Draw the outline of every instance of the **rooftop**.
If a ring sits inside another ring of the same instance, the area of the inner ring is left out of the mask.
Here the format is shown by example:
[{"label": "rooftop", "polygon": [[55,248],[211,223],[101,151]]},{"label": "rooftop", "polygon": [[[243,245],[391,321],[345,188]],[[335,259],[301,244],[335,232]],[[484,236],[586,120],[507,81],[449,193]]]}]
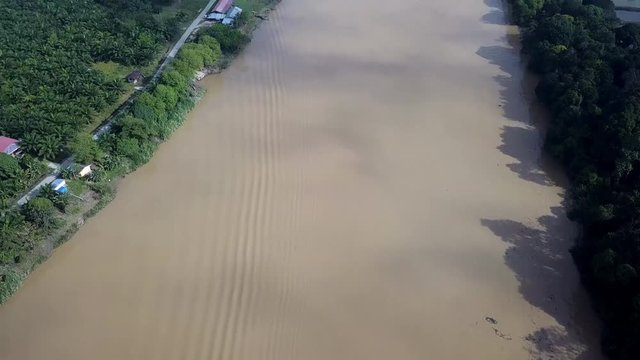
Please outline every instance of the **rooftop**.
[{"label": "rooftop", "polygon": [[142,79],[143,77],[142,73],[140,71],[136,70],[137,71],[134,71],[127,76],[127,80],[131,82],[132,81],[134,81]]},{"label": "rooftop", "polygon": [[3,136],[0,136],[0,152],[2,152],[10,154],[14,152],[18,147],[17,142],[18,144],[18,140],[11,138]]},{"label": "rooftop", "polygon": [[221,13],[227,13],[233,4],[233,0],[219,0],[216,4],[213,10],[214,12]]}]

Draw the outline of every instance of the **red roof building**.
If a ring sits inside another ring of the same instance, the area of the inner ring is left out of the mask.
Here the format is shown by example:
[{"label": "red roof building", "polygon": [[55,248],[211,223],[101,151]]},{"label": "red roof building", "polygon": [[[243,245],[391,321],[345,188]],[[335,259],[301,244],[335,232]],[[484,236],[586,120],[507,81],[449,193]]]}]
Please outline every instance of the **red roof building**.
[{"label": "red roof building", "polygon": [[14,139],[8,137],[0,136],[0,151],[8,155],[14,155],[19,149],[18,140]]},{"label": "red roof building", "polygon": [[229,10],[233,5],[233,0],[219,0],[216,4],[213,10],[213,12],[220,13],[226,14]]}]

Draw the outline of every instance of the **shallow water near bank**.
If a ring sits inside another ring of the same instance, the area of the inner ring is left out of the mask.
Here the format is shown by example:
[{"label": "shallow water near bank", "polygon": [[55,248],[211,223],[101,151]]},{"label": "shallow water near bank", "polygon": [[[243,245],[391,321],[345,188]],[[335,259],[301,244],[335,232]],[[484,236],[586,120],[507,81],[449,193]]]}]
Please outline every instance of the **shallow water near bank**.
[{"label": "shallow water near bank", "polygon": [[203,81],[208,93],[186,122],[146,166],[122,181],[117,199],[57,251],[0,310],[0,359],[279,359],[599,359],[598,328],[568,251],[577,232],[563,211],[562,175],[540,153],[544,113],[533,103],[532,88],[536,80],[525,74],[513,28],[506,26],[501,2],[462,0],[444,6],[430,1],[334,0],[284,0],[255,34],[254,41],[226,72]]},{"label": "shallow water near bank", "polygon": [[636,11],[635,11],[616,10],[615,12],[617,17],[623,22],[629,22],[636,23],[640,22],[640,12]]},{"label": "shallow water near bank", "polygon": [[636,0],[613,0],[614,5],[618,7],[636,8],[640,8],[640,1]]}]

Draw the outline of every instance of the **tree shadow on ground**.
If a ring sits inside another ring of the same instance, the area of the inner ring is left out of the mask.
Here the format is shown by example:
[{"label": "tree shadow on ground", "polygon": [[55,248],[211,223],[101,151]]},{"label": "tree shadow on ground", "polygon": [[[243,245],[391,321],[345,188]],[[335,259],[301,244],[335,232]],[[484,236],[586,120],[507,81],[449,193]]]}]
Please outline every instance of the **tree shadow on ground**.
[{"label": "tree shadow on ground", "polygon": [[482,22],[487,24],[498,25],[504,25],[506,24],[505,15],[502,11],[496,10],[492,10],[492,11],[482,16],[481,19]]},{"label": "tree shadow on ground", "polygon": [[491,64],[497,66],[500,72],[493,78],[499,86],[500,104],[503,116],[514,124],[503,126],[501,134],[502,144],[497,148],[504,154],[514,158],[516,162],[505,165],[522,179],[546,186],[552,186],[565,183],[562,173],[559,169],[542,150],[548,115],[542,106],[536,100],[534,90],[537,80],[534,76],[526,71],[526,67],[520,58],[517,34],[507,34],[508,47],[499,45],[482,47],[475,54],[485,59]]},{"label": "tree shadow on ground", "polygon": [[486,24],[499,25],[503,25],[507,24],[506,13],[505,15],[504,6],[501,0],[484,0],[484,3],[490,8],[491,8],[490,12],[486,14],[481,17],[481,21]]},{"label": "tree shadow on ground", "polygon": [[504,0],[484,0],[483,2],[490,8],[491,8],[495,10],[504,11],[504,7],[505,5],[503,1]]},{"label": "tree shadow on ground", "polygon": [[[579,286],[578,275],[569,253],[575,235],[571,223],[566,217],[562,207],[551,207],[551,213],[538,218],[535,223],[525,224],[511,220],[500,220],[482,219],[480,223],[509,245],[504,255],[505,263],[514,273],[519,283],[519,291],[525,300],[535,307],[542,310],[556,321],[561,326],[540,328],[525,338],[532,346],[530,350],[535,359],[597,359],[599,354],[585,344],[597,344],[597,339],[585,338],[594,333],[586,328],[596,323],[583,290]],[[580,316],[580,321],[575,320]]]},{"label": "tree shadow on ground", "polygon": [[[574,227],[567,218],[562,206],[550,208],[550,213],[528,223],[505,219],[482,219],[480,223],[509,245],[504,255],[505,264],[513,271],[519,283],[519,291],[525,300],[550,316],[557,322],[557,326],[541,327],[524,338],[531,344],[529,350],[533,359],[570,359],[589,360],[602,358],[598,345],[597,332],[592,327],[598,323],[583,289],[579,285],[579,278],[569,252],[575,238]],[[549,115],[535,97],[537,78],[527,71],[525,61],[521,56],[519,35],[514,27],[506,27],[506,37],[497,39],[497,45],[480,47],[476,54],[498,68],[498,73],[493,77],[499,88],[500,101],[499,106],[508,123],[502,127],[501,142],[497,149],[517,162],[505,165],[522,179],[544,186],[566,185],[566,181],[560,168],[542,150]],[[505,14],[499,20],[496,13],[506,8],[502,0],[483,0],[490,10],[481,20],[486,23],[497,24],[507,24]]]},{"label": "tree shadow on ground", "polygon": [[564,329],[557,327],[547,327],[539,329],[525,338],[529,342],[535,346],[529,350],[533,359],[571,359],[582,360],[595,359],[594,355],[587,353],[586,347],[582,344],[574,342]]}]

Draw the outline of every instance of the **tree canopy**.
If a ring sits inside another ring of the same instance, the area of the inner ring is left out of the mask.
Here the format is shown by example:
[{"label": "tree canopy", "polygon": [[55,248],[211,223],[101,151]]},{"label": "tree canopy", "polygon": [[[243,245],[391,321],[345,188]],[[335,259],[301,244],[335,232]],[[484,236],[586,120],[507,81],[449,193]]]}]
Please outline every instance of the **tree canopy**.
[{"label": "tree canopy", "polygon": [[640,26],[633,24],[619,25],[615,19],[613,3],[607,0],[512,0],[513,20],[523,28],[523,50],[530,56],[530,67],[540,75],[540,82],[536,90],[538,97],[549,107],[553,114],[546,140],[546,149],[566,166],[571,180],[569,216],[581,224],[583,229],[573,253],[585,283],[596,301],[597,309],[605,323],[603,342],[605,351],[613,359],[640,359],[640,246],[640,46]]},{"label": "tree canopy", "polygon": [[173,35],[170,22],[161,22],[155,14],[159,11],[149,0],[60,0],[56,1],[40,0],[9,0],[0,2],[0,108],[0,133],[22,140],[24,149],[32,155],[48,159],[52,159],[59,155],[69,141],[90,122],[93,116],[117,100],[125,82],[121,79],[111,79],[93,67],[94,63],[111,61],[125,65],[145,65],[155,58],[164,43]]}]

